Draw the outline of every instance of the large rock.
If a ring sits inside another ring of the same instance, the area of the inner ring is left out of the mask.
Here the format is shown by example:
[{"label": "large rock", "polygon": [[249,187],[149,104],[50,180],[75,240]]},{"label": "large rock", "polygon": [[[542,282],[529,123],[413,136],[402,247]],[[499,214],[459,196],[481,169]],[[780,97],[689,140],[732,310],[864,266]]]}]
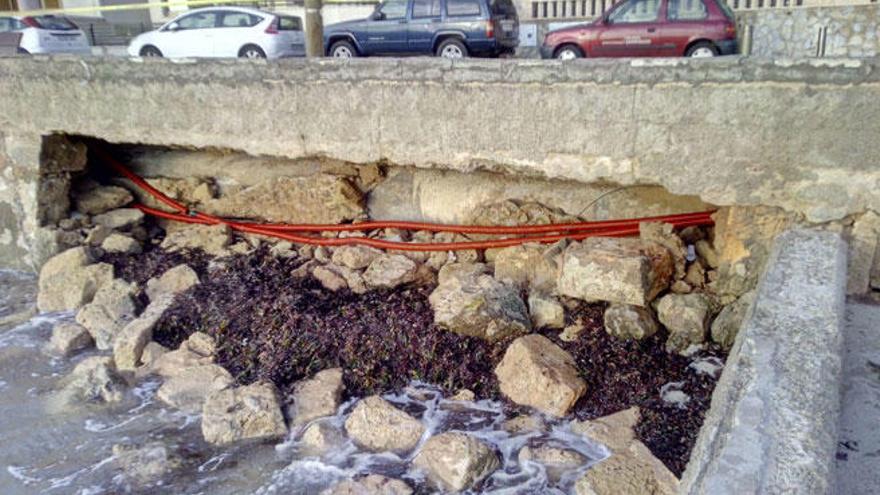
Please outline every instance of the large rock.
[{"label": "large rock", "polygon": [[494,259],[495,277],[499,280],[523,288],[528,288],[533,291],[540,291],[550,293],[555,292],[561,255],[564,250],[565,243],[548,247],[540,244],[525,244],[502,249],[497,252]]},{"label": "large rock", "polygon": [[119,369],[134,371],[141,363],[141,355],[146,344],[152,340],[153,330],[166,310],[170,307],[173,301],[169,296],[152,301],[140,316],[126,325],[113,340],[113,352],[115,363]]},{"label": "large rock", "polygon": [[615,304],[613,303],[606,308],[604,315],[604,325],[607,333],[621,340],[627,340],[631,339],[640,340],[655,334],[659,328],[651,309],[642,307],[625,304]]},{"label": "large rock", "polygon": [[459,492],[476,486],[500,466],[500,462],[492,447],[465,433],[449,432],[434,436],[427,440],[413,461],[413,465],[425,471],[428,480],[435,486],[446,492]]},{"label": "large rock", "polygon": [[133,197],[129,191],[121,187],[115,186],[99,186],[79,193],[74,199],[76,209],[83,214],[92,215],[100,214],[124,206],[132,201]]},{"label": "large rock", "polygon": [[350,246],[341,246],[335,249],[331,258],[333,263],[353,269],[358,270],[366,268],[376,259],[384,254],[381,250],[366,246],[354,245]]},{"label": "large rock", "polygon": [[225,225],[219,224],[217,225],[192,225],[169,232],[160,246],[164,249],[171,252],[190,249],[200,249],[212,256],[222,257],[231,255],[229,247],[232,241],[230,229]]},{"label": "large rock", "polygon": [[97,292],[91,302],[80,309],[76,316],[76,321],[88,330],[94,339],[98,349],[107,350],[112,348],[117,335],[125,326],[135,318],[137,308],[133,298],[137,290],[135,285],[119,279],[112,279],[109,283],[105,283]]},{"label": "large rock", "polygon": [[39,289],[37,300],[39,311],[45,312],[75,310],[91,301],[98,289],[113,279],[113,266],[106,263],[92,264],[93,260],[91,252],[86,247],[77,247],[65,251],[48,260],[41,269],[38,283]]},{"label": "large rock", "polygon": [[189,349],[186,345],[182,344],[178,349],[160,355],[156,360],[151,363],[149,372],[154,373],[165,378],[169,378],[180,375],[190,368],[214,363],[214,358],[211,356],[204,356]]},{"label": "large rock", "polygon": [[393,288],[403,284],[413,282],[416,278],[418,266],[414,261],[403,255],[384,255],[378,257],[373,260],[365,271],[363,277],[366,284],[372,287]]},{"label": "large rock", "polygon": [[308,426],[304,431],[300,440],[299,447],[299,452],[308,456],[320,456],[338,449],[345,441],[345,435],[334,425],[328,421],[316,421]]},{"label": "large rock", "polygon": [[293,402],[288,408],[288,416],[291,421],[291,426],[302,425],[320,417],[334,415],[340,404],[344,387],[341,368],[333,368],[316,373],[312,378],[298,382],[295,386],[292,398]]},{"label": "large rock", "polygon": [[356,480],[347,480],[340,482],[321,492],[321,495],[410,495],[414,492],[404,481],[386,477],[381,475],[372,474]]},{"label": "large rock", "polygon": [[79,350],[92,346],[94,342],[91,336],[86,329],[77,323],[69,322],[63,322],[56,324],[53,328],[51,338],[46,347],[48,352],[65,357],[70,355]]},{"label": "large rock", "polygon": [[185,291],[199,283],[199,278],[196,272],[192,268],[185,264],[181,264],[169,269],[160,276],[154,277],[147,281],[145,292],[151,301],[156,299],[161,295],[175,295]]},{"label": "large rock", "polygon": [[556,484],[566,473],[580,468],[586,464],[588,460],[585,456],[573,450],[565,449],[548,445],[542,445],[533,447],[527,445],[520,450],[518,457],[521,464],[525,461],[537,462],[544,465],[549,479],[551,483]]},{"label": "large rock", "polygon": [[492,341],[528,332],[531,327],[530,317],[517,289],[498,281],[489,275],[466,270],[446,269],[451,265],[447,265],[441,272],[440,283],[429,297],[434,313],[434,320],[437,325],[459,334],[477,337]]},{"label": "large rock", "polygon": [[183,461],[176,451],[159,441],[140,446],[117,444],[112,447],[113,459],[114,464],[124,472],[126,478],[133,481],[135,485],[147,485],[159,482],[167,475],[178,469],[183,465]]},{"label": "large rock", "polygon": [[398,409],[385,400],[378,396],[370,396],[360,401],[345,422],[345,428],[350,438],[358,445],[368,450],[376,452],[389,451],[400,453],[411,451],[418,443],[425,431],[424,427],[419,420]]},{"label": "large rock", "polygon": [[643,241],[656,243],[665,247],[669,251],[673,261],[674,267],[674,279],[682,279],[685,275],[686,261],[686,248],[681,238],[675,233],[673,225],[667,223],[653,222],[643,222],[639,224],[640,232],[640,237]]},{"label": "large rock", "polygon": [[322,174],[304,177],[279,177],[267,180],[254,186],[233,190],[228,186],[220,197],[203,202],[205,212],[228,217],[261,219],[271,222],[296,223],[313,223],[334,224],[365,217],[364,203],[362,193],[345,178]]},{"label": "large rock", "polygon": [[632,407],[615,413],[592,420],[575,421],[570,424],[573,432],[584,435],[597,442],[604,444],[612,452],[627,449],[632,442],[637,441],[635,429],[641,418],[639,407]]},{"label": "large rock", "polygon": [[119,208],[97,215],[93,216],[93,223],[106,228],[116,230],[122,230],[129,229],[141,223],[144,218],[144,214],[141,210],[134,208]]},{"label": "large rock", "polygon": [[202,412],[202,433],[207,442],[217,445],[224,445],[245,440],[265,440],[282,438],[288,433],[286,427],[275,387],[267,383],[257,383],[243,387],[231,388],[210,393],[205,401]]},{"label": "large rock", "polygon": [[712,322],[711,329],[711,336],[713,341],[719,344],[723,348],[728,350],[732,347],[736,337],[748,311],[755,299],[757,292],[753,290],[744,294],[734,302],[724,307]]},{"label": "large rock", "polygon": [[659,244],[645,242],[638,239],[597,237],[587,239],[580,243],[572,243],[563,254],[562,265],[558,282],[558,290],[560,294],[588,301],[607,301],[646,307],[662,290],[669,286],[674,270],[672,258],[668,250]]},{"label": "large rock", "polygon": [[670,332],[666,345],[667,351],[672,352],[684,353],[692,345],[699,345],[705,342],[711,313],[710,301],[702,294],[695,293],[682,295],[678,294],[669,294],[660,299],[657,305],[658,318]]},{"label": "large rock", "polygon": [[517,339],[510,345],[495,370],[501,392],[515,403],[532,407],[552,416],[564,416],[586,391],[586,382],[579,376],[573,357],[545,337],[537,334],[531,334]]},{"label": "large rock", "polygon": [[118,373],[111,357],[96,356],[87,358],[80,362],[69,375],[62,380],[63,387],[59,394],[63,404],[75,404],[79,402],[117,402],[122,399],[124,392],[124,382]]},{"label": "large rock", "polygon": [[157,391],[157,397],[166,404],[189,413],[197,413],[201,411],[207,397],[211,393],[227,389],[233,385],[234,380],[227,370],[215,364],[209,364],[187,368],[167,379]]}]

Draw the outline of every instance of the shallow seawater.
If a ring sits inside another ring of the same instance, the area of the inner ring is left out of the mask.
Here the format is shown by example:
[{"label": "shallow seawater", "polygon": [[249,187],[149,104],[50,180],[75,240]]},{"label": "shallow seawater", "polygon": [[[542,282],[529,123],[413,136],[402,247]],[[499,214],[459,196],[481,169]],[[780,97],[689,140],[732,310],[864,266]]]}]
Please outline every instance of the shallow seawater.
[{"label": "shallow seawater", "polygon": [[[317,494],[337,481],[373,472],[404,479],[420,493],[431,493],[422,475],[410,467],[411,455],[402,457],[391,453],[367,453],[346,439],[324,457],[305,456],[299,437],[303,428],[292,431],[287,439],[275,444],[249,445],[219,448],[206,444],[201,438],[199,417],[167,408],[155,398],[158,380],[137,382],[127,389],[124,401],[114,404],[84,404],[73,407],[59,407],[55,396],[61,379],[82,359],[98,352],[94,350],[78,354],[69,359],[54,358],[43,351],[55,322],[72,318],[71,314],[39,315],[17,324],[8,316],[21,313],[34,305],[35,281],[29,276],[0,270],[0,321],[14,322],[0,326],[0,494],[56,493],[89,495],[127,493],[236,494]],[[484,482],[480,494],[569,493],[575,480],[593,464],[607,456],[605,448],[570,432],[567,422],[549,423],[546,433],[509,434],[500,425],[506,419],[501,402],[458,402],[444,399],[438,388],[415,382],[404,390],[384,397],[421,420],[427,430],[422,443],[432,434],[448,431],[464,431],[494,446],[503,466]],[[112,450],[115,444],[143,445],[157,440],[173,446],[181,456],[183,466],[159,481],[146,485],[137,483],[119,467]],[[519,450],[526,444],[547,444],[580,452],[588,460],[584,465],[564,473],[558,482],[551,482],[542,464],[517,461]],[[356,401],[350,400],[341,406],[334,417],[320,419],[342,430],[343,424]]]}]

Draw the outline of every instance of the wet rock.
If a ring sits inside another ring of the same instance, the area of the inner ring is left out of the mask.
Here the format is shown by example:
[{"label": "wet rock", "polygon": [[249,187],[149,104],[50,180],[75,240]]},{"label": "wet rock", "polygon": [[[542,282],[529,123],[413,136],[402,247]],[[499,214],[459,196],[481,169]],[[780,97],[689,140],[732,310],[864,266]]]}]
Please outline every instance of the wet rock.
[{"label": "wet rock", "polygon": [[434,320],[437,325],[459,334],[477,337],[492,341],[528,332],[532,326],[526,307],[516,289],[500,282],[486,274],[475,275],[469,270],[474,268],[468,265],[466,269],[458,270],[454,268],[441,270],[441,282],[429,297],[434,313]]},{"label": "wet rock", "polygon": [[209,393],[202,410],[202,433],[207,442],[217,445],[224,445],[245,440],[265,440],[282,438],[288,434],[275,387],[268,383],[256,383],[243,387],[231,388]]},{"label": "wet rock", "polygon": [[152,340],[153,330],[161,317],[174,301],[168,296],[153,300],[140,316],[129,323],[113,338],[113,354],[115,363],[119,369],[134,371],[141,363],[141,355],[146,344]]},{"label": "wet rock", "polygon": [[500,463],[493,449],[488,445],[465,433],[442,433],[427,440],[412,462],[414,466],[424,470],[429,481],[434,485],[444,491],[453,492],[459,492],[474,487],[500,467]]},{"label": "wet rock", "polygon": [[169,269],[160,276],[154,277],[147,281],[145,291],[150,301],[155,300],[162,295],[168,295],[173,296],[183,292],[196,285],[200,282],[197,274],[192,268],[185,264],[181,264]]},{"label": "wet rock", "polygon": [[224,390],[232,386],[234,381],[231,375],[223,368],[215,364],[204,365],[187,368],[182,372],[167,379],[157,391],[157,397],[163,402],[171,406],[189,413],[197,413],[201,411],[208,395],[214,392]]},{"label": "wet rock", "polygon": [[347,267],[351,269],[358,270],[366,268],[376,259],[385,254],[380,250],[367,246],[354,245],[350,246],[340,246],[334,251],[331,258],[332,262],[338,265]]},{"label": "wet rock", "polygon": [[392,288],[415,281],[418,266],[415,262],[403,255],[384,255],[374,259],[367,268],[363,275],[364,280],[368,286],[373,287]]},{"label": "wet rock", "polygon": [[116,337],[125,326],[134,319],[137,309],[133,297],[137,290],[136,286],[121,279],[112,279],[111,281],[102,285],[90,303],[82,307],[76,316],[76,321],[88,330],[95,342],[98,349],[107,350],[112,348]]},{"label": "wet rock", "polygon": [[166,378],[170,378],[181,374],[190,368],[214,363],[214,358],[203,356],[188,349],[184,344],[176,350],[170,351],[158,357],[152,364],[148,372],[154,373]]},{"label": "wet rock", "polygon": [[333,267],[326,265],[321,265],[313,267],[312,276],[321,283],[321,285],[326,289],[335,292],[347,288],[348,285],[344,277]]},{"label": "wet rock", "polygon": [[738,332],[742,325],[748,310],[755,300],[756,293],[754,290],[744,294],[734,302],[724,307],[712,323],[711,328],[711,339],[727,351],[732,347]]},{"label": "wet rock", "polygon": [[539,416],[531,415],[519,415],[503,422],[501,427],[506,431],[513,434],[518,434],[532,432],[540,432],[544,430],[544,422]]},{"label": "wet rock", "polygon": [[705,342],[711,311],[709,300],[703,294],[689,294],[685,295],[669,294],[659,300],[657,307],[658,317],[660,321],[670,332],[666,345],[667,351],[683,353],[692,345],[698,345]]},{"label": "wet rock", "polygon": [[138,241],[129,236],[117,233],[112,233],[105,238],[101,243],[101,247],[104,251],[114,253],[120,253],[137,254],[142,251],[142,247]]},{"label": "wet rock", "polygon": [[474,392],[468,389],[460,389],[453,395],[449,397],[449,400],[456,401],[474,401],[476,398]]},{"label": "wet rock", "polygon": [[86,329],[77,323],[69,322],[62,322],[55,325],[53,329],[51,338],[45,349],[51,353],[66,357],[78,351],[92,346],[94,342],[91,336]]},{"label": "wet rock", "polygon": [[588,460],[585,456],[575,451],[545,445],[533,447],[527,445],[521,449],[518,456],[520,463],[527,461],[536,462],[545,466],[548,478],[551,483],[558,483],[565,473],[579,468],[586,464]]},{"label": "wet rock", "polygon": [[318,421],[309,425],[302,434],[299,445],[299,451],[303,454],[309,456],[320,456],[337,449],[345,442],[345,435],[335,426],[327,421]]},{"label": "wet rock", "polygon": [[100,214],[94,216],[92,220],[95,225],[99,225],[114,230],[122,230],[129,229],[134,226],[140,224],[144,218],[144,214],[141,210],[134,208],[119,208]]},{"label": "wet rock", "polygon": [[322,492],[321,495],[410,495],[414,492],[406,483],[400,480],[386,477],[380,475],[372,474],[356,480],[346,480],[338,483]]},{"label": "wet rock", "polygon": [[318,372],[310,379],[300,381],[295,385],[292,399],[293,403],[288,407],[288,415],[292,426],[302,425],[320,417],[333,415],[341,403],[344,387],[341,368],[334,368]]},{"label": "wet rock", "polygon": [[133,197],[129,191],[121,187],[115,186],[100,186],[79,193],[74,199],[76,208],[80,213],[91,215],[101,214],[111,210],[119,208],[133,201]]},{"label": "wet rock", "polygon": [[229,227],[225,225],[191,225],[169,233],[161,244],[162,248],[170,252],[189,249],[200,249],[211,256],[222,257],[230,255],[231,251],[228,249],[232,241]]},{"label": "wet rock", "polygon": [[81,402],[117,402],[122,399],[124,392],[124,382],[118,373],[111,357],[96,356],[87,358],[80,362],[69,375],[62,380],[63,387],[59,395],[63,403],[70,404]]},{"label": "wet rock", "polygon": [[639,224],[640,232],[640,237],[643,241],[656,243],[666,248],[669,252],[672,258],[674,267],[674,279],[682,279],[685,275],[687,250],[684,243],[680,237],[675,233],[673,225],[667,223],[655,222],[643,222]]},{"label": "wet rock", "polygon": [[642,307],[624,304],[611,304],[606,309],[604,315],[604,324],[606,332],[610,335],[622,340],[627,340],[631,339],[640,340],[655,334],[659,328],[658,324],[651,309]]},{"label": "wet rock", "polygon": [[558,290],[560,294],[588,301],[607,301],[642,306],[646,306],[663,290],[667,288],[671,280],[674,269],[672,258],[668,250],[657,243],[647,243],[637,239],[596,237],[587,239],[580,243],[572,243],[564,253],[558,283]]},{"label": "wet rock", "polygon": [[105,264],[93,264],[93,259],[91,251],[84,247],[76,247],[67,250],[49,259],[41,268],[38,285],[39,289],[37,300],[38,309],[43,312],[74,310],[91,301],[100,286],[113,279],[113,269],[111,265]]},{"label": "wet rock", "polygon": [[517,339],[511,343],[495,370],[501,392],[515,403],[532,407],[552,416],[564,416],[586,391],[586,383],[579,375],[572,356],[543,336],[536,334],[531,334]]},{"label": "wet rock", "polygon": [[151,368],[160,357],[169,352],[169,349],[156,342],[151,341],[145,345],[141,355],[141,361],[144,367]]},{"label": "wet rock", "polygon": [[531,320],[535,328],[552,328],[556,329],[565,327],[565,315],[563,306],[559,303],[557,299],[551,296],[533,292],[529,294],[528,301]]},{"label": "wet rock", "polygon": [[370,396],[360,401],[356,406],[345,423],[345,428],[349,436],[356,444],[370,451],[379,452],[388,450],[398,453],[404,453],[410,451],[417,445],[425,430],[421,422],[404,412],[398,409],[385,400],[378,396]]},{"label": "wet rock", "polygon": [[496,279],[521,288],[528,288],[534,291],[541,291],[549,293],[555,293],[558,270],[558,264],[565,245],[548,248],[540,244],[525,244],[501,249],[496,253],[494,262]]},{"label": "wet rock", "polygon": [[575,483],[575,495],[673,495],[678,493],[679,481],[650,451],[646,446],[639,441],[635,441],[626,449],[614,452],[610,457],[593,466]]},{"label": "wet rock", "polygon": [[114,463],[124,472],[125,476],[137,485],[146,485],[155,483],[161,480],[167,475],[180,468],[183,464],[182,460],[175,451],[161,442],[151,442],[145,445],[139,446],[117,444],[112,447],[112,451],[114,458]]}]

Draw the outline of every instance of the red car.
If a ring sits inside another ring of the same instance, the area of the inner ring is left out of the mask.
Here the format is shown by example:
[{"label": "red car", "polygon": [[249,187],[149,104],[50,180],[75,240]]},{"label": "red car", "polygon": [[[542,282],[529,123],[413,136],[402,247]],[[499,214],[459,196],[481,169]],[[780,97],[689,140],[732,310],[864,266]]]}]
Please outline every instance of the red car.
[{"label": "red car", "polygon": [[586,57],[707,57],[735,54],[737,50],[736,27],[733,12],[722,0],[623,0],[594,22],[570,27],[550,32],[545,36],[541,51],[542,58],[554,58],[565,60]]}]

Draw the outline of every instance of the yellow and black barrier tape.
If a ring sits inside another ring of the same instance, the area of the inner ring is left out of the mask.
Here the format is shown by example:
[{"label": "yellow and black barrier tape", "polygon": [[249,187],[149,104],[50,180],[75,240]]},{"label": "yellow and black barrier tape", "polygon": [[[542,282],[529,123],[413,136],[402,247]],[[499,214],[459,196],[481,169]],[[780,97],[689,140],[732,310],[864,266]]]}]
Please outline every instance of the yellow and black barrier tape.
[{"label": "yellow and black barrier tape", "polygon": [[[276,7],[262,5],[258,2],[249,2],[241,0],[186,0],[182,1],[148,2],[143,3],[97,6],[77,7],[53,9],[43,9],[8,12],[0,12],[0,15],[5,14],[20,16],[53,15],[78,15],[88,13],[108,12],[160,8],[166,7],[170,8],[181,7],[201,7],[227,5],[256,8],[263,10],[271,10]],[[376,4],[379,0],[323,0],[323,4]]]}]

